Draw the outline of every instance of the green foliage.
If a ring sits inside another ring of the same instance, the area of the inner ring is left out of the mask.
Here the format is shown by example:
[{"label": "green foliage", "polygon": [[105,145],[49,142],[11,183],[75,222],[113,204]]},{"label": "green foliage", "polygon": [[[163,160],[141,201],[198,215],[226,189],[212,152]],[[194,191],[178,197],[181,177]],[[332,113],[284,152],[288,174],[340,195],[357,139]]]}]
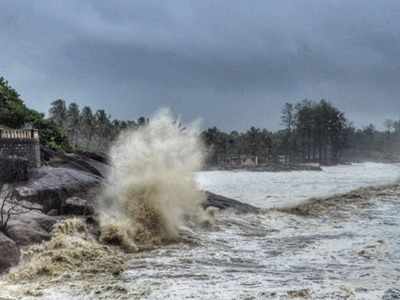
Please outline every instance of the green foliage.
[{"label": "green foliage", "polygon": [[228,156],[255,155],[264,160],[269,159],[272,154],[272,134],[268,131],[264,129],[262,130],[258,128],[252,127],[246,132],[240,133],[236,131],[232,131],[231,133],[227,133],[220,131],[217,127],[213,127],[202,132],[201,136],[205,144],[209,148],[208,163],[211,164],[220,164]]},{"label": "green foliage", "polygon": [[0,77],[0,124],[13,128],[20,128],[26,123],[26,119],[30,117],[30,111],[26,107],[24,103],[20,98],[19,94],[13,89],[3,77]]},{"label": "green foliage", "polygon": [[63,132],[63,130],[58,127],[53,121],[46,119],[39,119],[33,122],[33,127],[39,130],[40,139],[41,143],[55,150],[71,151],[72,150],[66,136]]},{"label": "green foliage", "polygon": [[[253,127],[244,132],[233,131],[229,133],[224,132],[215,127],[205,130],[201,135],[209,151],[209,163],[218,164],[220,160],[227,156],[242,155],[255,155],[266,160],[275,159],[284,154],[289,162],[317,161],[321,163],[337,163],[344,157],[351,160],[358,157],[368,159],[373,159],[377,157],[400,157],[400,121],[387,120],[384,122],[385,132],[378,131],[372,124],[362,129],[356,129],[347,120],[342,112],[330,103],[324,100],[317,102],[308,100],[304,100],[296,104],[286,103],[282,110],[281,119],[284,129],[273,133],[265,129]],[[68,105],[62,98],[51,103],[48,120],[43,114],[31,109],[27,108],[17,91],[11,87],[5,79],[0,76],[0,124],[13,128],[21,128],[29,124],[39,130],[41,143],[53,148],[66,151],[79,150],[87,150],[97,152],[103,152],[107,151],[111,143],[123,130],[144,126],[150,121],[142,116],[135,121],[112,120],[110,115],[104,110],[93,111],[87,105],[80,110],[79,105],[73,102]]]},{"label": "green foliage", "polygon": [[80,110],[79,105],[73,102],[68,105],[64,100],[58,99],[52,103],[49,112],[50,120],[61,128],[72,150],[81,150],[97,152],[107,152],[111,144],[122,131],[129,128],[134,128],[146,125],[148,120],[145,117],[139,118],[138,123],[134,121],[130,121],[112,120],[110,115],[106,111],[102,109],[93,112],[89,106],[85,106]]},{"label": "green foliage", "polygon": [[290,150],[296,150],[298,155],[302,161],[317,161],[323,164],[338,163],[341,153],[346,145],[346,130],[348,123],[343,113],[330,103],[324,100],[316,102],[305,100],[295,105],[294,124],[294,138],[299,148]]},{"label": "green foliage", "polygon": [[347,123],[343,113],[328,102],[324,100],[317,102],[305,100],[295,105],[286,102],[282,111],[281,119],[284,130],[273,133],[266,130],[252,127],[245,132],[241,133],[236,132],[226,133],[219,131],[216,127],[208,129],[202,133],[203,140],[209,148],[211,155],[210,163],[219,164],[220,158],[232,155],[242,155],[257,156],[262,159],[267,160],[272,159],[276,161],[278,156],[285,155],[288,162],[293,162],[318,161],[321,163],[337,163],[340,157],[341,152],[345,147]]},{"label": "green foliage", "polygon": [[53,101],[49,110],[49,119],[55,123],[58,127],[63,128],[65,125],[66,120],[67,116],[67,110],[65,101],[61,99],[60,99]]},{"label": "green foliage", "polygon": [[0,124],[4,125],[11,128],[21,128],[26,125],[30,125],[34,128],[39,130],[41,143],[55,149],[65,150],[69,150],[68,142],[61,128],[56,125],[53,121],[45,119],[43,114],[28,108],[20,97],[16,90],[12,88],[4,78],[0,77]]}]

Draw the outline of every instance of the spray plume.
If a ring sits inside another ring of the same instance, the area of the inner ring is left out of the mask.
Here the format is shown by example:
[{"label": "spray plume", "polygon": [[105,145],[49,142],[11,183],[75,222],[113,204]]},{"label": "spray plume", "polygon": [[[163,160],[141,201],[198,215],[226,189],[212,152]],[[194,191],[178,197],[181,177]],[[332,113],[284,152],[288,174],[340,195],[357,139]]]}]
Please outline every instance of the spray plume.
[{"label": "spray plume", "polygon": [[208,217],[201,205],[205,196],[198,188],[194,180],[194,172],[200,170],[203,162],[203,148],[196,126],[182,127],[179,121],[174,119],[168,110],[162,110],[147,124],[141,128],[124,132],[119,138],[111,150],[112,169],[109,175],[109,183],[100,202],[101,241],[110,243],[118,244],[129,250],[137,250],[143,247],[177,239],[179,235],[179,230],[186,220],[207,221]]}]

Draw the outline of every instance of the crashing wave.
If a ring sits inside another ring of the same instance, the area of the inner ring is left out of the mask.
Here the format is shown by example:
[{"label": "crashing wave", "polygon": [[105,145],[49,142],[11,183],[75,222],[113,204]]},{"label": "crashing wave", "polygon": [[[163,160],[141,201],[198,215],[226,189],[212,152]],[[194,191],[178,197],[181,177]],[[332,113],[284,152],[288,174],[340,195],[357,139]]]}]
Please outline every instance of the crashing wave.
[{"label": "crashing wave", "polygon": [[179,239],[179,230],[188,220],[202,223],[209,221],[210,217],[202,207],[206,195],[199,190],[194,179],[193,173],[201,169],[205,152],[199,137],[198,128],[192,124],[184,128],[179,121],[174,119],[166,109],[156,114],[148,124],[137,129],[129,130],[123,133],[112,148],[110,153],[112,165],[112,169],[108,177],[109,184],[99,202],[99,211],[101,231],[100,241],[120,245],[128,251],[135,251],[145,247]]}]

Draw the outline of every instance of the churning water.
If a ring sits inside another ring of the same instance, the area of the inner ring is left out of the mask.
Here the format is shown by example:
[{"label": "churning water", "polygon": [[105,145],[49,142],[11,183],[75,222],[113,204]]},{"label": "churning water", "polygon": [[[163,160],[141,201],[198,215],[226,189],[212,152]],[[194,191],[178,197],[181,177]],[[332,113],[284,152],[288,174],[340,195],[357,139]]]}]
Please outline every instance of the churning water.
[{"label": "churning water", "polygon": [[[365,201],[364,205],[341,204],[338,196],[338,204],[332,212],[314,216],[295,215],[269,209],[260,214],[239,215],[229,211],[217,213],[215,224],[209,228],[195,227],[184,232],[185,237],[178,242],[160,246],[152,250],[128,255],[126,271],[117,276],[97,274],[90,278],[74,279],[73,275],[45,281],[2,284],[0,296],[20,295],[15,298],[38,299],[356,299],[379,299],[385,294],[396,293],[400,280],[400,189],[391,187],[380,193],[373,194],[373,199]],[[320,172],[256,173],[242,172],[199,172],[196,176],[200,187],[264,207],[292,205],[312,196],[323,196],[346,191],[362,186],[386,184],[397,180],[400,169],[398,165],[364,163],[350,166],[329,167]]]},{"label": "churning water", "polygon": [[224,195],[263,208],[279,207],[297,204],[302,201],[312,197],[323,197],[346,192],[362,187],[374,185],[379,185],[391,183],[400,178],[400,165],[392,164],[370,163],[360,163],[349,166],[343,165],[323,168],[323,172],[313,171],[274,172],[243,172],[213,171],[201,172],[197,174],[197,179],[201,187],[215,193]]}]

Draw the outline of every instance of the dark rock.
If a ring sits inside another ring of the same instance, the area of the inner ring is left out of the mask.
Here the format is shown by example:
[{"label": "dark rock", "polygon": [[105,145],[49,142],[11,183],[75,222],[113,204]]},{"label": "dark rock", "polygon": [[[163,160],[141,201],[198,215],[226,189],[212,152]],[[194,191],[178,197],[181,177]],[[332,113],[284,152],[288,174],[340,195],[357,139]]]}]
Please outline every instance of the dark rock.
[{"label": "dark rock", "polygon": [[107,165],[110,165],[110,159],[108,155],[104,153],[97,153],[85,151],[77,151],[77,154],[81,155],[83,157],[89,158],[96,161],[100,162]]},{"label": "dark rock", "polygon": [[7,233],[11,239],[12,239],[20,246],[26,246],[35,243],[39,243],[45,240],[49,240],[51,237],[49,233],[40,228],[32,227],[26,224],[18,222],[16,222],[8,228]]},{"label": "dark rock", "polygon": [[48,214],[46,215],[51,216],[58,216],[59,214],[58,210],[56,209],[52,209],[46,213]]},{"label": "dark rock", "polygon": [[35,243],[39,243],[45,240],[49,240],[51,237],[50,232],[53,226],[57,221],[58,219],[41,213],[32,211],[26,214],[20,215],[10,221],[8,225],[7,231],[7,235],[13,240],[20,246],[24,246],[29,245]]},{"label": "dark rock", "polygon": [[4,272],[8,271],[8,269],[17,264],[18,264],[20,256],[20,251],[15,242],[8,237],[2,233],[0,231],[0,274]]},{"label": "dark rock", "polygon": [[46,161],[47,165],[58,167],[65,167],[75,169],[81,171],[87,172],[99,177],[105,178],[109,170],[109,158],[105,154],[101,154],[81,151],[73,153],[65,153],[61,151],[55,151],[45,146],[42,146],[41,149],[42,156],[44,161]]},{"label": "dark rock", "polygon": [[95,188],[99,187],[102,183],[102,178],[89,173],[68,168],[64,168],[42,167],[42,168],[35,170],[28,182],[17,184],[16,189],[17,195],[20,200],[24,200],[39,204],[43,206],[43,211],[47,212],[53,209],[61,210],[65,200],[73,196],[77,196],[88,195]]},{"label": "dark rock", "polygon": [[206,191],[207,199],[207,200],[203,205],[205,208],[210,206],[219,208],[221,210],[230,208],[240,213],[256,213],[260,211],[260,209],[254,206],[240,202],[236,200],[232,199]]},{"label": "dark rock", "polygon": [[61,209],[61,214],[83,215],[86,215],[93,214],[94,210],[93,206],[89,204],[90,203],[86,200],[78,197],[73,197],[66,199]]}]

